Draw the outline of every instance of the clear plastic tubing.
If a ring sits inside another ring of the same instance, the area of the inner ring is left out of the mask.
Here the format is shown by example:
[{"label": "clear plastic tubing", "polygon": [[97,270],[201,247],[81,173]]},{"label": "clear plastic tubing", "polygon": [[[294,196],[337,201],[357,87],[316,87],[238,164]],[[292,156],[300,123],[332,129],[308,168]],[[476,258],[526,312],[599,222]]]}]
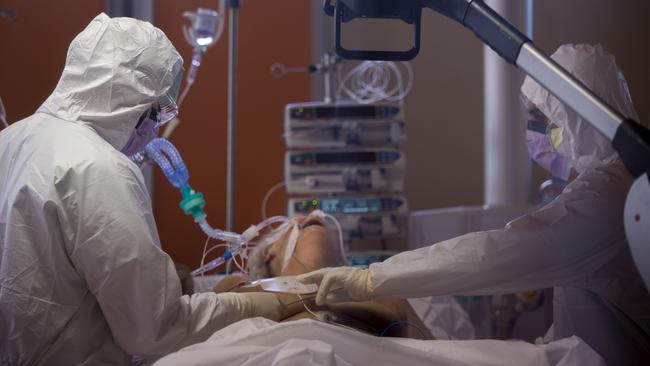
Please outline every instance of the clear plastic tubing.
[{"label": "clear plastic tubing", "polygon": [[223,264],[233,256],[231,252],[225,252],[223,255],[213,260],[201,267],[191,272],[192,277],[193,276],[197,276],[210,271],[222,265]]},{"label": "clear plastic tubing", "polygon": [[[189,173],[180,155],[175,147],[167,140],[160,138],[156,138],[149,143],[145,149],[146,154],[160,167],[169,182],[175,187],[181,190],[181,192],[193,192],[189,185]],[[210,237],[220,241],[227,242],[231,245],[229,250],[222,256],[212,261],[200,268],[192,272],[193,275],[203,273],[215,268],[222,264],[240,250],[241,246],[254,237],[262,230],[266,227],[278,223],[283,223],[289,221],[289,217],[277,216],[271,217],[263,221],[255,226],[254,230],[249,229],[244,235],[212,228],[205,218],[205,215],[201,209],[201,215],[197,218],[197,222],[204,233]]]},{"label": "clear plastic tubing", "polygon": [[330,214],[326,213],[324,213],[324,217],[332,221],[335,225],[336,226],[339,238],[339,246],[341,254],[343,260],[345,265],[350,265],[349,261],[348,261],[344,244],[342,232],[342,228],[341,228],[340,224],[336,218]]},{"label": "clear plastic tubing", "polygon": [[205,234],[215,239],[231,243],[231,244],[242,245],[246,240],[244,236],[239,234],[223,231],[218,229],[214,229],[209,225],[205,219],[198,222],[199,225]]},{"label": "clear plastic tubing", "polygon": [[[248,240],[242,235],[216,230],[215,231],[219,232],[214,235],[224,235],[229,236],[232,241],[227,239],[220,239],[236,245],[231,245],[230,251],[226,251],[223,255],[207,263],[201,267],[195,270],[191,273],[194,277],[203,273],[208,272],[220,266],[239,252],[242,245]],[[255,226],[257,232],[272,224],[289,222],[287,221],[291,220],[287,217],[281,216],[275,216],[267,219]],[[206,230],[213,230],[205,221],[199,223],[204,232],[212,237],[214,237],[206,232]]]},{"label": "clear plastic tubing", "polygon": [[[206,235],[219,240],[240,246],[252,239],[240,234],[214,229],[208,224],[206,220],[199,221],[199,225]],[[289,221],[289,217],[275,216],[265,220],[259,224],[255,226],[255,233],[253,237],[257,236],[257,234],[267,226],[278,223],[283,223]]]},{"label": "clear plastic tubing", "polygon": [[288,217],[282,216],[274,216],[269,218],[268,218],[263,221],[257,225],[256,226],[258,231],[260,231],[266,227],[273,224],[280,223],[284,223],[289,221],[290,220]]},{"label": "clear plastic tubing", "polygon": [[[145,149],[147,155],[159,166],[170,183],[175,187],[182,190],[185,189],[189,191],[191,190],[188,183],[189,179],[189,173],[180,155],[175,147],[167,140],[160,138],[156,138],[149,143]],[[206,235],[218,240],[240,244],[245,241],[243,236],[235,233],[232,233],[212,228],[207,222],[204,215],[198,223]]]}]

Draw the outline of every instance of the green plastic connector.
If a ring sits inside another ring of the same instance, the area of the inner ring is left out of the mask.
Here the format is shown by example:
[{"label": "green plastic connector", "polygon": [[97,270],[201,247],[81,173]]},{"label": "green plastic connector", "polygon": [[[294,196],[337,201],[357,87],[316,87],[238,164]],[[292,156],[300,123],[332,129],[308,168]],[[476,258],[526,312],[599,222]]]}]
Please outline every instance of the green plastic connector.
[{"label": "green plastic connector", "polygon": [[204,196],[201,192],[196,192],[188,186],[181,188],[181,193],[183,198],[179,204],[180,208],[183,210],[186,215],[192,215],[196,223],[204,219],[207,216],[203,210],[206,204]]}]

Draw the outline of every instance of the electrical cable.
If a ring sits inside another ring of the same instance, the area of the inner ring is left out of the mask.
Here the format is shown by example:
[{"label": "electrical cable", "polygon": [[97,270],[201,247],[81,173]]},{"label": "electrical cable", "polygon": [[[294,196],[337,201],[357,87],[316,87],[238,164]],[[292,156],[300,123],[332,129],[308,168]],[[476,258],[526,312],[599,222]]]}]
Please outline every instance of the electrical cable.
[{"label": "electrical cable", "polygon": [[227,249],[228,245],[224,243],[223,243],[212,246],[205,254],[206,258],[208,254],[214,250],[219,248],[226,247]]},{"label": "electrical cable", "polygon": [[[206,241],[204,245],[203,253],[200,265],[200,269],[204,267],[204,261],[207,254],[207,248],[211,238],[212,237],[208,236],[207,237]],[[201,272],[201,278],[204,278],[204,273],[206,272]]]},{"label": "electrical cable", "polygon": [[268,202],[268,201],[273,193],[277,190],[281,188],[286,185],[285,184],[283,180],[270,188],[265,195],[262,201],[261,208],[262,219],[267,219],[266,209]]},{"label": "electrical cable", "polygon": [[239,255],[242,260],[242,264],[239,263],[236,258],[238,256],[233,254],[232,261],[235,265],[242,273],[247,274],[247,272],[243,267],[243,258]]},{"label": "electrical cable", "polygon": [[337,219],[333,216],[329,214],[325,213],[325,217],[331,220],[335,225],[337,229],[339,238],[339,247],[342,258],[344,265],[350,265],[350,262],[348,261],[345,248],[344,243],[342,231],[340,224]]},{"label": "electrical cable", "polygon": [[309,313],[317,319],[320,320],[319,316],[308,307],[304,301],[301,295],[300,294],[296,294],[302,303],[307,312]]},{"label": "electrical cable", "polygon": [[360,332],[360,330],[334,321],[329,318],[331,317],[327,317],[327,320],[323,319],[310,309],[305,302],[300,294],[296,294],[302,303],[307,312],[311,314],[315,319],[316,320],[327,324],[331,324],[348,329],[349,329],[356,332]]}]

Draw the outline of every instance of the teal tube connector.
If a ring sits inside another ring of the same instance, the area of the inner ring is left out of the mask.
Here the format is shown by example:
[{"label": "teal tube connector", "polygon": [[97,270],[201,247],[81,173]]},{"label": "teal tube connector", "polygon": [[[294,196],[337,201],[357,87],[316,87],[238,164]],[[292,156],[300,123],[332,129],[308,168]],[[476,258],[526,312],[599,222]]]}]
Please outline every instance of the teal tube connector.
[{"label": "teal tube connector", "polygon": [[186,215],[192,215],[195,222],[199,222],[205,219],[206,215],[203,210],[206,204],[204,196],[201,192],[196,192],[189,187],[190,186],[186,186],[181,188],[181,194],[183,198],[179,204],[180,208],[183,210]]}]

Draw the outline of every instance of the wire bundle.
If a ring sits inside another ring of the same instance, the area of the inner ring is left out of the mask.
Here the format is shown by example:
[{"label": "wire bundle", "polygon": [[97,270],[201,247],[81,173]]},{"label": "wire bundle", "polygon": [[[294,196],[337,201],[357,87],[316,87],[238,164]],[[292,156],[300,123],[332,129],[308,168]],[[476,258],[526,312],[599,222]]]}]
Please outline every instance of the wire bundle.
[{"label": "wire bundle", "polygon": [[[413,67],[407,62],[402,62],[398,63],[381,61],[364,61],[359,64],[350,70],[343,77],[339,72],[339,85],[337,95],[339,98],[344,95],[356,102],[362,104],[370,104],[385,100],[395,102],[402,102],[412,88],[413,82]],[[407,75],[402,75],[405,69]]]}]

